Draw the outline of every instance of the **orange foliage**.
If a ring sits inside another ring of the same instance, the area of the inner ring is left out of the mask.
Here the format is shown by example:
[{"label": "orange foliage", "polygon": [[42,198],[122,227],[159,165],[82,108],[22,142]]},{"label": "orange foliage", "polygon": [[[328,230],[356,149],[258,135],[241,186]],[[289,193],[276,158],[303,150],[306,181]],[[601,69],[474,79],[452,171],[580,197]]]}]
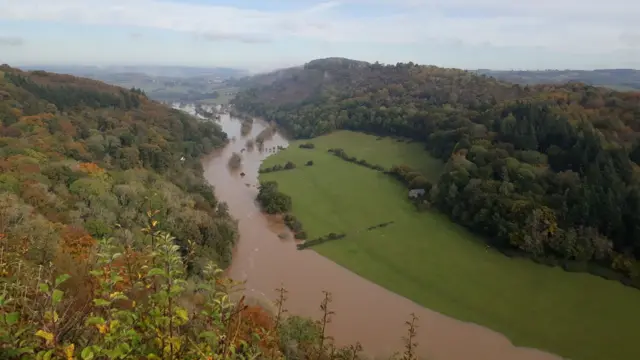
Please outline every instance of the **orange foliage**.
[{"label": "orange foliage", "polygon": [[60,119],[59,118],[58,123],[63,133],[70,136],[74,137],[77,135],[76,128],[71,122],[65,119]]},{"label": "orange foliage", "polygon": [[99,166],[95,163],[91,162],[89,163],[80,163],[78,166],[79,170],[84,172],[90,175],[100,175],[102,174],[106,171]]},{"label": "orange foliage", "polygon": [[96,242],[84,229],[72,226],[66,226],[62,231],[61,238],[61,242],[60,246],[62,251],[71,255],[75,260],[87,260]]},{"label": "orange foliage", "polygon": [[247,306],[242,312],[242,318],[243,318],[239,340],[249,341],[252,337],[252,333],[256,333],[261,338],[259,345],[261,349],[264,353],[271,353],[274,351],[279,351],[277,342],[272,338],[274,325],[274,320],[272,316],[260,306]]},{"label": "orange foliage", "polygon": [[50,114],[38,114],[40,115],[22,116],[19,121],[21,124],[28,125],[36,126],[40,127],[44,126],[44,124],[43,120],[47,120],[51,118],[53,116]]},{"label": "orange foliage", "polygon": [[4,168],[13,170],[23,174],[30,173],[39,173],[40,169],[39,165],[32,163],[31,158],[23,155],[14,155],[7,158],[7,163],[0,164],[0,168]]}]

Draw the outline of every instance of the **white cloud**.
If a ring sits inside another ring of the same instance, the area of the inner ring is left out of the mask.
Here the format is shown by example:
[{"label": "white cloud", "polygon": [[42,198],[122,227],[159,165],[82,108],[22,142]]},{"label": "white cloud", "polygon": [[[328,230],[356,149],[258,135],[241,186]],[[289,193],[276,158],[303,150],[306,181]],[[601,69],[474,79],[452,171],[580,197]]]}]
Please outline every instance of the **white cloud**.
[{"label": "white cloud", "polygon": [[[293,11],[270,11],[246,9],[238,7],[180,3],[176,1],[156,0],[0,0],[0,19],[55,21],[92,25],[133,26],[193,33],[206,40],[230,40],[251,43],[293,38],[317,40],[328,42],[346,42],[416,44],[430,42],[482,46],[488,44],[500,47],[543,47],[554,51],[570,53],[601,54],[617,51],[631,50],[638,45],[637,36],[640,32],[640,23],[636,19],[640,12],[640,1],[624,0],[459,0],[370,0],[316,1],[303,10]],[[375,10],[377,6],[393,7],[395,11],[390,15],[367,16],[353,13],[353,6],[368,6],[367,10]]]}]

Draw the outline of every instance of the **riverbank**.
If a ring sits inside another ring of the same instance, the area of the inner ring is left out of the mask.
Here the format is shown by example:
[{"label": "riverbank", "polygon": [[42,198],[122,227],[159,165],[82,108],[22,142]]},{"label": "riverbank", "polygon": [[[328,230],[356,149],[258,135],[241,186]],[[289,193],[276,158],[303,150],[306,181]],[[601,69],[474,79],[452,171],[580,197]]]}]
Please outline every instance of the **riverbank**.
[{"label": "riverbank", "polygon": [[[314,139],[293,142],[288,150],[265,160],[264,167],[291,162],[297,166],[292,170],[261,174],[261,179],[278,183],[280,191],[292,197],[292,214],[301,222],[309,240],[331,234],[347,234],[344,238],[314,246],[314,250],[350,270],[424,306],[461,320],[477,323],[505,334],[517,344],[544,349],[575,359],[635,359],[640,357],[640,347],[629,346],[640,329],[640,291],[587,274],[577,274],[537,264],[529,260],[509,258],[489,248],[478,238],[435,211],[418,212],[408,200],[406,188],[396,180],[380,172],[345,161],[326,151],[331,148],[343,148],[348,155],[385,167],[406,163],[417,168],[415,149],[404,149],[413,145],[361,134],[342,131]],[[423,172],[438,171],[437,162],[422,159]],[[302,143],[314,143],[314,149],[298,148]],[[368,230],[373,225],[391,222],[389,226]],[[613,328],[617,329],[615,337],[609,336]],[[303,166],[311,160],[314,166]]]},{"label": "riverbank", "polygon": [[[354,344],[359,341],[364,347],[365,354],[374,357],[385,357],[402,350],[402,336],[406,333],[405,322],[413,312],[419,317],[417,338],[419,355],[434,360],[547,360],[559,358],[537,350],[515,347],[502,335],[477,325],[458,321],[425,308],[351,272],[313,251],[298,251],[291,239],[281,239],[278,235],[285,231],[284,225],[261,213],[254,201],[257,191],[259,165],[274,151],[242,151],[248,138],[256,137],[267,125],[257,119],[250,134],[246,137],[240,135],[241,122],[224,114],[219,122],[232,141],[222,150],[203,159],[205,177],[214,186],[217,196],[229,205],[229,210],[238,221],[240,238],[235,250],[232,266],[228,270],[230,275],[237,280],[246,280],[245,286],[247,295],[266,301],[274,301],[275,289],[284,286],[289,292],[286,308],[293,314],[318,318],[321,314],[319,307],[323,290],[331,291],[333,295],[332,310],[336,313],[328,328],[328,333],[335,338],[338,345]],[[243,156],[242,167],[233,171],[227,168],[227,161],[233,152],[241,152]],[[265,143],[265,149],[289,146],[287,140],[277,133]]]}]

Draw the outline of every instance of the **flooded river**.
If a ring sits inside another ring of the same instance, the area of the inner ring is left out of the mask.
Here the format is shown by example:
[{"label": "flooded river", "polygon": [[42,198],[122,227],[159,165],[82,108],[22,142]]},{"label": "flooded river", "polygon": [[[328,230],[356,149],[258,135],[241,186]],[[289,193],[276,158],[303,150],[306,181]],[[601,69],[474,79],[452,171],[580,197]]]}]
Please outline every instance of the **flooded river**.
[{"label": "flooded river", "polygon": [[204,159],[205,177],[215,188],[216,197],[227,203],[233,216],[239,220],[240,237],[229,273],[235,280],[246,280],[247,296],[272,301],[276,298],[275,289],[283,285],[289,292],[286,306],[290,313],[317,318],[321,315],[319,307],[324,289],[333,293],[332,309],[336,313],[328,328],[329,335],[334,336],[337,345],[347,345],[360,341],[367,355],[381,357],[403,351],[401,338],[406,332],[405,322],[413,312],[419,318],[417,342],[419,356],[435,360],[547,360],[560,358],[537,350],[515,347],[502,335],[480,326],[459,321],[422,307],[355,274],[310,250],[298,251],[291,237],[283,240],[278,236],[287,230],[270,218],[262,214],[254,202],[257,191],[257,171],[263,159],[273,153],[272,148],[279,146],[287,147],[287,139],[276,133],[272,139],[265,141],[263,153],[256,149],[242,152],[243,161],[241,168],[233,171],[228,168],[228,160],[233,152],[241,153],[248,138],[253,138],[265,128],[266,124],[255,120],[251,133],[247,137],[240,136],[241,122],[227,115],[222,115],[219,123],[232,141],[223,149]]}]

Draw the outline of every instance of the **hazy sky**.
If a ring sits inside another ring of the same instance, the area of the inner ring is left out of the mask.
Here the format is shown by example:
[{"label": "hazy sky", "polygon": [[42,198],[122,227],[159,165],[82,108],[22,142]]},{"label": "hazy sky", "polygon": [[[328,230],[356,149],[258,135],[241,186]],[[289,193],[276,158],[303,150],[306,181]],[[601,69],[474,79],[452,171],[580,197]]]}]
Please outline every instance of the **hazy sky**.
[{"label": "hazy sky", "polygon": [[157,64],[211,66],[232,66],[257,70],[299,64],[315,58],[334,56],[389,63],[410,61],[451,67],[509,69],[640,67],[640,0],[344,0],[330,1],[308,0],[0,0],[0,62],[17,65],[38,64]]}]

